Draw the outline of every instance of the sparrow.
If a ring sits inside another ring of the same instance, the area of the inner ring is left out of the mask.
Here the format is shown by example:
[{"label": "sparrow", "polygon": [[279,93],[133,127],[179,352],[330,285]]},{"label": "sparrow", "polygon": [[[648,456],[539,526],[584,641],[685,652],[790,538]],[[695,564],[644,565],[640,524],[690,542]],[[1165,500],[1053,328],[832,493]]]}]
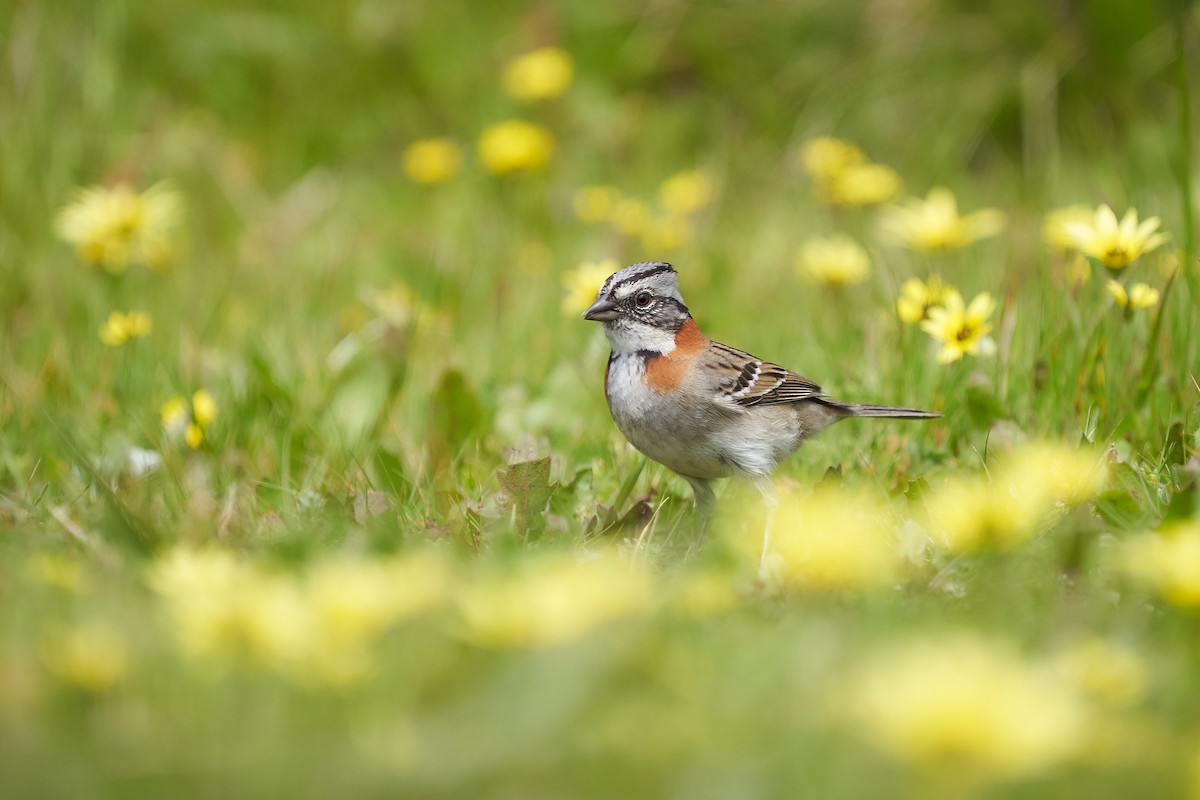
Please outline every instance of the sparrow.
[{"label": "sparrow", "polygon": [[818,384],[781,366],[708,338],[699,328],[679,292],[676,271],[669,263],[639,262],[613,273],[602,285],[593,304],[583,314],[584,319],[602,323],[611,348],[605,379],[605,393],[610,412],[619,430],[638,451],[684,478],[691,485],[700,521],[697,543],[701,540],[716,503],[711,481],[737,475],[753,482],[768,503],[768,519],[762,553],[767,554],[773,498],[770,477],[778,464],[831,424],[850,417],[932,419],[941,414],[910,408],[843,402],[828,397]]}]

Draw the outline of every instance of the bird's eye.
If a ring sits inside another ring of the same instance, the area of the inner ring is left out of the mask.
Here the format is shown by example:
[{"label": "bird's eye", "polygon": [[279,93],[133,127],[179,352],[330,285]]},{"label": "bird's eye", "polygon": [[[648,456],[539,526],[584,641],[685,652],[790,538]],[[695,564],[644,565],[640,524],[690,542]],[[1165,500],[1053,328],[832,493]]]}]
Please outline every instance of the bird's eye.
[{"label": "bird's eye", "polygon": [[651,304],[652,296],[650,292],[646,291],[642,291],[635,296],[635,303],[638,308],[646,308]]}]

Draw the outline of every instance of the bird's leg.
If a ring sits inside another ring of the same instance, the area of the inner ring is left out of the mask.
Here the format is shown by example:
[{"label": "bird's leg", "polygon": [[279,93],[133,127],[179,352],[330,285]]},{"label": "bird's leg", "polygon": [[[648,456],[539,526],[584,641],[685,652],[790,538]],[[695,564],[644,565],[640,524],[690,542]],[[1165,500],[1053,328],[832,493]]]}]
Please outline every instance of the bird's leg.
[{"label": "bird's leg", "polygon": [[763,543],[760,558],[760,571],[764,568],[768,554],[775,510],[779,505],[773,482],[766,475],[753,481],[762,498],[766,511],[766,518],[763,535]]},{"label": "bird's leg", "polygon": [[687,556],[689,558],[697,552],[702,544],[716,504],[715,494],[708,480],[684,476],[693,489],[696,511],[700,518],[698,530],[692,544],[689,548]]}]

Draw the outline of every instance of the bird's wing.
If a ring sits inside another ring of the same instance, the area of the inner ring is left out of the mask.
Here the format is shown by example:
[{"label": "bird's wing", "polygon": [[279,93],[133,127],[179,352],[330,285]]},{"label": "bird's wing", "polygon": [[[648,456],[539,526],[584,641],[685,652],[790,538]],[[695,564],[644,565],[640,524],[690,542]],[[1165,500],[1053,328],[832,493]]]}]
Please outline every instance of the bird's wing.
[{"label": "bird's wing", "polygon": [[718,394],[724,399],[743,406],[789,403],[816,397],[823,397],[824,393],[819,385],[775,363],[764,361],[738,349],[714,342],[712,347],[717,358],[712,361],[714,368],[722,373],[718,386]]}]

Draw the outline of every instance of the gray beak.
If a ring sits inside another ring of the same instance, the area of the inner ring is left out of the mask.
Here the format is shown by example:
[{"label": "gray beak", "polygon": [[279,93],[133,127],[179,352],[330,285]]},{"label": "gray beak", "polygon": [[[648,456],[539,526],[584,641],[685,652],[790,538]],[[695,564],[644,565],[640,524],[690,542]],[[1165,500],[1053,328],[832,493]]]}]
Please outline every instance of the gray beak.
[{"label": "gray beak", "polygon": [[583,313],[583,318],[587,320],[604,322],[616,319],[619,315],[619,311],[617,306],[607,298],[599,299]]}]

